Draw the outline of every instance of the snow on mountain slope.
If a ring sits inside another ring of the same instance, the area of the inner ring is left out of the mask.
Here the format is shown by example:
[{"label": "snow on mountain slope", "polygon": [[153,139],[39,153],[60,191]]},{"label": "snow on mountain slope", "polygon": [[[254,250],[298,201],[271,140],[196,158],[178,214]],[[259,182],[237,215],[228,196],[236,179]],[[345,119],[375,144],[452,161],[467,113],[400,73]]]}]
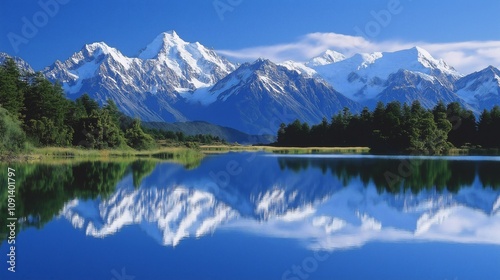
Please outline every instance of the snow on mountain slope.
[{"label": "snow on mountain slope", "polygon": [[[110,88],[114,90],[121,90],[121,86],[132,87],[138,90],[132,80],[139,78],[131,68],[137,68],[141,65],[139,60],[125,57],[121,52],[114,48],[109,47],[105,42],[86,44],[80,51],[72,55],[69,59],[64,62],[56,61],[56,63],[49,68],[44,69],[45,76],[52,80],[57,80],[62,84],[65,91],[71,95],[80,93],[82,85],[97,77],[101,77],[105,80],[108,80]],[[118,83],[116,79],[121,78],[123,83]],[[112,76],[106,76],[110,73],[114,73]],[[116,73],[122,73],[118,77]]]},{"label": "snow on mountain slope", "polygon": [[336,90],[347,97],[370,107],[375,105],[379,101],[386,102],[397,101],[404,103],[410,103],[418,99],[424,107],[433,107],[439,100],[447,103],[456,101],[465,104],[454,92],[455,83],[462,75],[449,66],[442,60],[436,60],[425,50],[419,47],[415,47],[410,49],[389,53],[376,52],[372,53],[360,53],[347,58],[340,54],[329,50],[323,55],[313,59],[305,64],[292,61],[285,61],[282,65],[305,76],[325,80]]},{"label": "snow on mountain slope", "polygon": [[329,82],[334,88],[348,97],[356,101],[365,101],[374,98],[387,87],[386,83],[391,75],[403,69],[404,70],[414,72],[423,79],[430,81],[452,90],[454,81],[462,76],[443,61],[434,59],[428,52],[419,47],[415,47],[410,49],[389,53],[383,53],[379,52],[368,54],[357,54],[340,62],[313,67],[319,75]]},{"label": "snow on mountain slope", "polygon": [[290,60],[280,63],[279,65],[283,66],[290,70],[295,71],[299,73],[308,77],[319,77],[318,73],[313,68],[317,66],[327,65],[341,61],[347,58],[342,54],[332,50],[327,50],[322,55],[313,58],[309,61],[305,63],[297,62]]},{"label": "snow on mountain slope", "polygon": [[311,67],[326,65],[338,62],[346,59],[346,56],[338,52],[331,50],[327,50],[321,55],[310,60],[309,62],[305,63],[306,66]]},{"label": "snow on mountain slope", "polygon": [[279,64],[280,65],[287,68],[289,70],[294,71],[307,77],[318,77],[317,72],[313,69],[309,67],[302,63],[293,61],[289,60]]},{"label": "snow on mountain slope", "polygon": [[490,110],[495,105],[500,104],[500,70],[492,66],[490,66],[482,70],[468,75],[467,75],[456,82],[456,94],[461,98],[466,101],[467,104],[474,108],[478,113],[484,109]]},{"label": "snow on mountain slope", "polygon": [[[267,134],[274,134],[279,122],[290,122],[297,118],[310,124],[317,123],[324,117],[330,118],[345,106],[356,112],[363,106],[374,107],[377,101],[387,102],[396,101],[410,103],[418,99],[424,107],[431,107],[441,100],[447,103],[457,101],[476,112],[500,102],[496,88],[498,80],[493,76],[467,82],[465,78],[442,60],[435,59],[425,50],[419,47],[393,52],[376,52],[369,54],[357,54],[348,58],[337,52],[329,50],[305,63],[288,61],[272,66],[263,58],[256,63],[234,64],[199,43],[185,42],[174,30],[160,34],[135,57],[128,57],[102,42],[85,45],[82,49],[63,62],[57,61],[42,71],[52,81],[60,81],[69,98],[76,98],[85,92],[102,104],[111,98],[125,114],[148,121],[164,121],[171,122],[201,120],[235,128],[251,134],[260,133],[265,129]],[[265,66],[259,70],[257,64]]]},{"label": "snow on mountain slope", "polygon": [[169,31],[159,35],[140,53],[138,57],[143,60],[153,60],[157,64],[166,66],[174,71],[177,76],[181,77],[188,82],[191,86],[186,88],[178,87],[177,90],[191,90],[195,88],[206,87],[214,84],[219,80],[235,69],[235,66],[223,58],[218,56],[215,52],[206,48],[198,42],[192,43],[186,42],[179,37],[175,31]]},{"label": "snow on mountain slope", "polygon": [[4,62],[7,58],[11,58],[13,59],[20,70],[29,73],[33,73],[35,72],[31,66],[25,61],[19,57],[13,57],[9,55],[6,53],[0,52],[0,65],[4,63]]},{"label": "snow on mountain slope", "polygon": [[450,89],[442,84],[437,78],[417,72],[405,70],[399,70],[398,72],[391,74],[382,87],[372,87],[372,89],[381,89],[381,92],[377,94],[375,90],[371,92],[376,94],[372,100],[372,105],[375,105],[375,101],[382,101],[384,104],[392,101],[398,101],[403,104],[404,103],[410,104],[417,99],[423,107],[432,108],[440,101],[442,101],[446,104],[452,102],[458,102],[465,105],[463,101]]},{"label": "snow on mountain slope", "polygon": [[360,106],[337,92],[324,81],[302,75],[283,66],[277,65],[268,60],[260,59],[252,63],[245,63],[236,70],[221,80],[206,92],[196,92],[190,97],[182,95],[191,100],[197,100],[204,104],[211,104],[207,106],[199,105],[189,117],[193,119],[201,119],[221,125],[231,127],[254,134],[261,134],[265,128],[266,133],[274,134],[281,122],[287,123],[297,119],[313,124],[321,121],[323,117],[329,118],[344,107],[348,107],[355,111],[359,110]]},{"label": "snow on mountain slope", "polygon": [[238,89],[244,86],[248,81],[252,75],[252,71],[249,69],[244,69],[246,70],[239,71],[235,74],[228,75],[228,79],[223,83],[219,83],[211,87],[200,88],[193,92],[185,92],[180,94],[189,102],[194,103],[199,103],[203,105],[209,105],[213,103],[218,100],[219,95],[223,92],[234,88]]},{"label": "snow on mountain slope", "polygon": [[198,43],[188,43],[182,40],[175,32],[171,31],[159,35],[142,51],[138,57],[126,57],[119,51],[103,43],[95,43],[86,45],[79,51],[63,62],[57,61],[51,66],[42,71],[50,80],[59,80],[70,98],[75,98],[86,92],[103,105],[107,99],[112,99],[125,114],[149,121],[187,121],[185,114],[177,109],[178,104],[185,101],[178,95],[180,91],[192,91],[200,87],[210,86],[234,70],[236,66]]}]

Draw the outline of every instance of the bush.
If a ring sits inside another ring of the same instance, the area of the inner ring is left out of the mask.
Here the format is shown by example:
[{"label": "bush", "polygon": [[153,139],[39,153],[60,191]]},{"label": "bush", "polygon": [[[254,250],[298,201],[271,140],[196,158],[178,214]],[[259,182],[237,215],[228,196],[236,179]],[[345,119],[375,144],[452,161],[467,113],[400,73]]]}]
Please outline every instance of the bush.
[{"label": "bush", "polygon": [[133,148],[139,150],[145,150],[154,148],[156,145],[154,139],[148,134],[147,134],[142,130],[140,120],[136,119],[132,123],[130,127],[126,130],[125,137],[128,145]]},{"label": "bush", "polygon": [[0,106],[0,153],[7,152],[7,151],[16,153],[21,151],[26,148],[26,136],[24,132],[21,128],[21,124],[17,119],[10,115],[8,111],[4,108]]},{"label": "bush", "polygon": [[26,130],[30,138],[35,144],[45,146],[67,146],[71,144],[71,140],[73,135],[73,132],[71,128],[63,125],[59,127],[51,120],[43,116],[40,120],[29,120],[27,125]]}]

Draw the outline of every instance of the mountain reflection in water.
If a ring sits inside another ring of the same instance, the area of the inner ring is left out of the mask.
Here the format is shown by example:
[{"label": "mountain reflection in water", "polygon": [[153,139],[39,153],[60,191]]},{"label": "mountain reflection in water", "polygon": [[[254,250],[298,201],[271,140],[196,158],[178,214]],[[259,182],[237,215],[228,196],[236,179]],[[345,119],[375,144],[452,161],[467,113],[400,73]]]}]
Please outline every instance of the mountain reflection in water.
[{"label": "mountain reflection in water", "polygon": [[197,168],[189,170],[175,163],[159,163],[142,160],[130,163],[90,162],[62,165],[36,165],[20,166],[20,209],[24,227],[40,226],[58,216],[68,219],[76,229],[83,230],[87,235],[102,238],[117,233],[127,225],[137,225],[162,245],[177,246],[184,238],[205,236],[215,231],[226,230],[251,233],[257,235],[293,239],[304,242],[308,248],[330,250],[360,246],[372,241],[400,242],[419,241],[500,244],[500,173],[500,158],[412,158],[404,171],[400,167],[405,158],[389,158],[366,156],[278,156],[266,154],[231,153],[206,157]]}]

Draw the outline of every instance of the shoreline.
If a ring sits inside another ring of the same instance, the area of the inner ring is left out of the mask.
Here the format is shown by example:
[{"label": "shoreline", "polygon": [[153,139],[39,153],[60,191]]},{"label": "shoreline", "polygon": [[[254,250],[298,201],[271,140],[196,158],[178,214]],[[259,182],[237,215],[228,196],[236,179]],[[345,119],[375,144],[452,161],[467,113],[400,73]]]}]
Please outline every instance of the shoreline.
[{"label": "shoreline", "polygon": [[[122,149],[94,150],[72,147],[54,147],[34,148],[32,151],[18,154],[8,153],[0,154],[0,162],[34,162],[41,161],[45,159],[94,159],[98,160],[109,159],[142,159],[171,160],[182,158],[202,158],[207,155],[221,154],[231,152],[263,152],[279,154],[354,154],[385,155],[420,156],[416,154],[402,153],[376,153],[370,152],[370,148],[366,147],[281,147],[262,145],[264,146],[226,145],[201,145],[197,147],[164,147],[152,150],[144,150]],[[436,156],[500,156],[500,149],[472,149],[454,148],[445,153]]]}]

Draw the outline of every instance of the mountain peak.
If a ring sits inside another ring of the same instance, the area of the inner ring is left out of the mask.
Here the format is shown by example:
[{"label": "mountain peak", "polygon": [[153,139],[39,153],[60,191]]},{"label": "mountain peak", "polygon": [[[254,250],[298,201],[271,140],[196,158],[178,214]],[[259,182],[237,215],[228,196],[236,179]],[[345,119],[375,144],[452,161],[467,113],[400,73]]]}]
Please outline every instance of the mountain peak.
[{"label": "mountain peak", "polygon": [[346,57],[342,54],[333,50],[327,50],[322,54],[312,59],[308,62],[307,61],[306,66],[312,66],[310,67],[325,65],[338,62],[344,60]]},{"label": "mountain peak", "polygon": [[103,50],[107,50],[112,49],[104,42],[93,42],[95,43],[85,44],[83,48],[86,50],[90,51],[94,51],[99,49]]},{"label": "mountain peak", "polygon": [[170,30],[162,33],[157,36],[157,40],[161,38],[161,40],[164,44],[169,45],[186,44],[186,42],[179,37],[179,36],[174,30]]},{"label": "mountain peak", "polygon": [[84,45],[84,46],[81,51],[86,57],[96,57],[102,54],[106,55],[119,53],[119,51],[118,50],[107,45],[106,43],[102,42],[95,42],[93,43]]},{"label": "mountain peak", "polygon": [[151,43],[147,45],[148,46],[139,53],[139,58],[144,59],[151,59],[156,57],[163,52],[168,52],[172,48],[189,44],[181,39],[175,31],[171,29],[171,31],[164,32],[158,35]]},{"label": "mountain peak", "polygon": [[436,60],[428,51],[418,46],[416,46],[410,49],[410,50],[416,53],[416,56],[420,59],[424,59],[430,61]]},{"label": "mountain peak", "polygon": [[258,58],[258,59],[254,61],[255,62],[249,64],[249,67],[255,70],[263,70],[270,67],[271,66],[275,65],[273,62],[268,59],[262,58]]},{"label": "mountain peak", "polygon": [[482,71],[487,72],[488,72],[498,76],[500,76],[500,70],[497,68],[491,65],[490,65]]},{"label": "mountain peak", "polygon": [[179,37],[175,30],[168,30],[170,31],[163,32],[160,34],[167,35],[175,37]]},{"label": "mountain peak", "polygon": [[423,59],[431,61],[436,60],[428,51],[423,48],[418,46],[414,46],[414,47],[407,49],[399,50],[394,52],[384,53],[387,54],[395,54],[413,59],[415,59],[415,58],[419,60]]},{"label": "mountain peak", "polygon": [[19,57],[11,56],[9,54],[2,52],[0,52],[0,65],[2,64],[9,58],[13,59],[16,64],[20,70],[26,72],[30,73],[34,73],[35,72],[31,66],[25,61]]},{"label": "mountain peak", "polygon": [[490,80],[495,80],[498,85],[500,86],[500,70],[492,65],[491,65],[486,68],[482,70],[476,72],[469,75],[464,78],[465,80],[469,80],[466,78],[481,78],[479,79],[483,81]]},{"label": "mountain peak", "polygon": [[268,64],[272,62],[268,59],[260,57],[261,58],[256,59],[254,63],[255,64]]},{"label": "mountain peak", "polygon": [[449,66],[445,61],[441,59],[439,60],[435,58],[426,50],[418,46],[409,49],[388,53],[384,53],[384,58],[389,58],[389,60],[400,62],[403,67],[402,68],[413,71],[418,71],[423,73],[428,74],[432,71],[438,70],[447,75],[453,76],[455,78],[460,78],[462,75],[456,71],[453,67]]}]

